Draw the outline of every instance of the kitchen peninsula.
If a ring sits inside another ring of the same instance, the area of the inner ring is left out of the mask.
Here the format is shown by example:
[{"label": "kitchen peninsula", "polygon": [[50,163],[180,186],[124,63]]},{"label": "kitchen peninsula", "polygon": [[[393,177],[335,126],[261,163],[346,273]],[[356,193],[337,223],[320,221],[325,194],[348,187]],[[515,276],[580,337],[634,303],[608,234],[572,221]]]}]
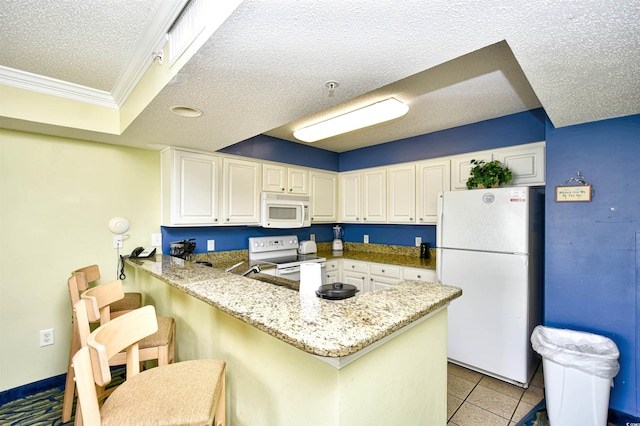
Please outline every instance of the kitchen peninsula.
[{"label": "kitchen peninsula", "polygon": [[387,289],[379,290],[340,301],[301,298],[298,292],[288,288],[225,272],[224,265],[216,264],[214,268],[159,254],[153,259],[130,259],[132,285],[144,294],[145,303],[155,305],[159,315],[172,315],[177,321],[177,360],[219,358],[227,361],[227,417],[232,425],[288,424],[300,425],[446,424],[446,366],[447,304],[462,294],[459,288],[416,281],[406,281]]}]

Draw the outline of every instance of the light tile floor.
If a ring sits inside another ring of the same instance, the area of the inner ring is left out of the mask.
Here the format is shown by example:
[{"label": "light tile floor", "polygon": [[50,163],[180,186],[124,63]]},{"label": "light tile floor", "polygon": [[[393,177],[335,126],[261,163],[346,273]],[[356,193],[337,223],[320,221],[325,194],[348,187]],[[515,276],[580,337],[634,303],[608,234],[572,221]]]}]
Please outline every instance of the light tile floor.
[{"label": "light tile floor", "polygon": [[527,390],[454,364],[448,363],[448,388],[447,411],[448,426],[475,426],[479,425],[488,426],[514,426],[532,410],[544,398],[544,384],[541,363],[538,368],[530,385]]}]

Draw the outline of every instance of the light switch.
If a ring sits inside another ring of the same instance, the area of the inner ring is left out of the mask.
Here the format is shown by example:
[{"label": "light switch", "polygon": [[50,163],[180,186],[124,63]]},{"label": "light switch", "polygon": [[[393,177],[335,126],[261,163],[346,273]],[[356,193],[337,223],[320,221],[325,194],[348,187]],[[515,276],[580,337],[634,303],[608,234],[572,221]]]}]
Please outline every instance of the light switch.
[{"label": "light switch", "polygon": [[207,240],[207,251],[215,251],[215,240]]}]

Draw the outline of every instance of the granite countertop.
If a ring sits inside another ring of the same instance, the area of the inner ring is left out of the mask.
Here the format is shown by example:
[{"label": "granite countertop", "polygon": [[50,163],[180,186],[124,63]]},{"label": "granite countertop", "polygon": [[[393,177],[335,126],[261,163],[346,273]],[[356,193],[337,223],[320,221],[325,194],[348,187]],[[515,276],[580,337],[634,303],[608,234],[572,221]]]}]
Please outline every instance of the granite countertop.
[{"label": "granite countertop", "polygon": [[[303,295],[287,286],[277,285],[226,272],[226,268],[246,259],[246,251],[230,251],[211,267],[161,254],[149,259],[128,259],[127,263],[146,272],[162,281],[235,317],[303,351],[323,357],[343,357],[352,355],[446,305],[462,294],[462,290],[456,287],[418,281],[405,281],[389,288],[377,290],[342,300],[327,300]],[[245,262],[244,269],[248,268]]]}]

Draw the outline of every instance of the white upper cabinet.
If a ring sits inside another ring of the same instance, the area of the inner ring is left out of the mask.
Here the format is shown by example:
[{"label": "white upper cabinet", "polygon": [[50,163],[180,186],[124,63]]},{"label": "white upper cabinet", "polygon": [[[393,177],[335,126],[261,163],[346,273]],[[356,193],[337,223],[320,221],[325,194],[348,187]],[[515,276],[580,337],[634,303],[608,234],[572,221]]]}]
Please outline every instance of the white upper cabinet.
[{"label": "white upper cabinet", "polygon": [[328,222],[332,223],[337,221],[337,188],[338,174],[333,172],[322,172],[313,170],[309,172],[310,190],[310,206],[311,212],[310,219],[312,223],[317,223]]},{"label": "white upper cabinet", "polygon": [[483,151],[484,152],[479,152],[461,155],[452,157],[451,162],[452,171],[451,172],[451,189],[456,190],[460,190],[462,189],[467,190],[466,184],[470,176],[470,172],[473,167],[471,160],[490,162],[494,159],[491,152]]},{"label": "white upper cabinet", "polygon": [[172,149],[168,149],[161,152],[161,188],[162,198],[161,223],[165,226],[194,225],[213,225],[218,224],[218,206],[219,158],[212,155],[188,151]]},{"label": "white upper cabinet", "polygon": [[268,163],[263,163],[262,168],[262,191],[307,195],[309,191],[308,186],[308,171],[304,169],[289,167]]},{"label": "white upper cabinet", "polygon": [[486,162],[497,160],[508,167],[514,176],[509,186],[540,186],[545,185],[545,152],[546,142],[542,141],[541,142],[519,145],[501,148],[490,151],[483,151],[452,157],[452,189],[467,189],[466,184],[472,167],[470,163],[471,159],[482,160]]},{"label": "white upper cabinet", "polygon": [[510,186],[545,185],[545,142],[539,142],[537,143],[511,147],[507,149],[496,151],[494,155],[494,159],[498,160],[509,168],[513,175],[513,179],[510,183]]},{"label": "white upper cabinet", "polygon": [[386,168],[378,168],[365,171],[362,175],[363,182],[362,197],[362,221],[369,223],[378,223],[387,221],[387,178],[387,172]]},{"label": "white upper cabinet", "polygon": [[258,224],[260,220],[260,163],[225,157],[223,161],[223,224]]},{"label": "white upper cabinet", "polygon": [[451,162],[447,159],[437,159],[420,162],[416,165],[417,173],[416,212],[418,224],[436,224],[437,216],[437,209],[438,193],[442,191],[446,191],[450,190],[450,176]]},{"label": "white upper cabinet", "polygon": [[403,164],[405,165],[390,167],[388,169],[388,202],[389,222],[394,223],[415,223],[416,213],[416,209],[415,184],[416,180],[415,175],[415,164]]},{"label": "white upper cabinet", "polygon": [[359,172],[340,173],[340,222],[359,222],[361,219],[361,208],[360,204],[361,194],[361,173]]}]

